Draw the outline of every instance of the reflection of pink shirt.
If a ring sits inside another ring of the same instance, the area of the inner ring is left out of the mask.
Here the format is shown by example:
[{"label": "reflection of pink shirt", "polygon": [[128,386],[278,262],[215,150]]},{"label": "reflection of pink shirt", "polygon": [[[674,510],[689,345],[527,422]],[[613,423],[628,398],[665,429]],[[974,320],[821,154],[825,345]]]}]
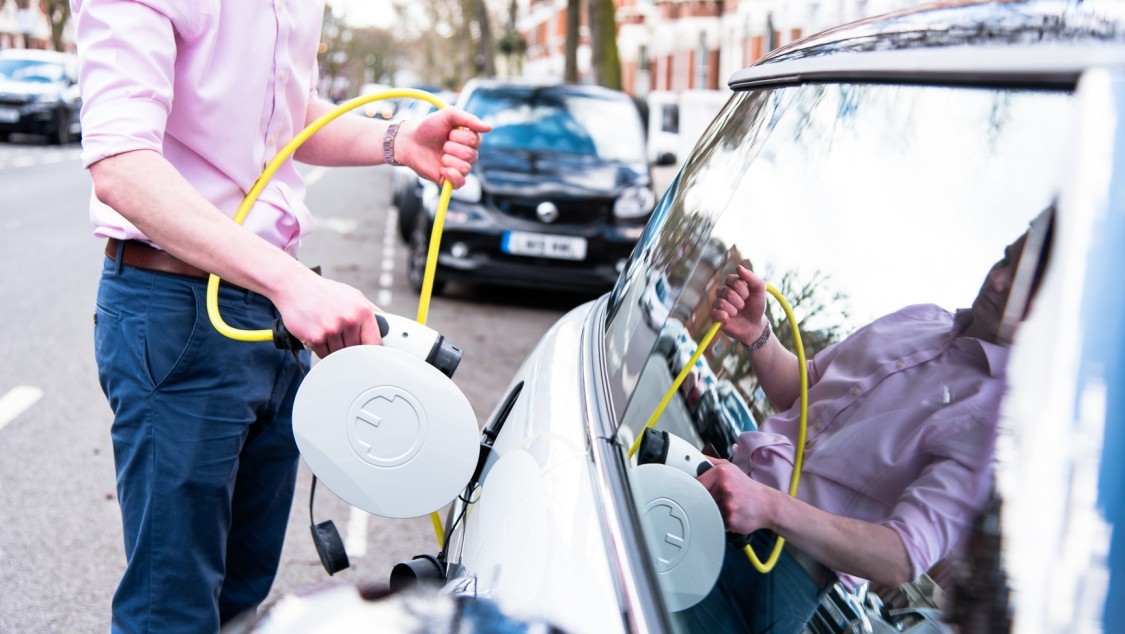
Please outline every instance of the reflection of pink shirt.
[{"label": "reflection of pink shirt", "polygon": [[[83,161],[86,166],[108,156],[143,148],[161,153],[212,203],[231,216],[268,162],[305,125],[307,108],[318,76],[316,57],[325,0],[279,0],[251,5],[217,0],[70,0],[76,20],[81,69]],[[246,227],[273,244],[294,253],[300,237],[312,224],[303,200],[305,187],[291,159],[277,172],[246,219]],[[95,199],[91,206],[91,218],[99,237],[143,238],[142,234],[120,215]]]},{"label": "reflection of pink shirt", "polygon": [[[904,542],[916,578],[957,545],[988,490],[1008,349],[973,338],[955,336],[969,316],[966,311],[954,316],[934,305],[916,305],[878,319],[809,360],[809,392],[808,437],[797,497],[827,512],[884,525],[895,531]],[[732,460],[758,481],[787,492],[794,459],[793,439],[798,437],[799,403],[765,421],[759,431],[741,434]],[[863,581],[841,574],[845,584],[855,588]]]}]

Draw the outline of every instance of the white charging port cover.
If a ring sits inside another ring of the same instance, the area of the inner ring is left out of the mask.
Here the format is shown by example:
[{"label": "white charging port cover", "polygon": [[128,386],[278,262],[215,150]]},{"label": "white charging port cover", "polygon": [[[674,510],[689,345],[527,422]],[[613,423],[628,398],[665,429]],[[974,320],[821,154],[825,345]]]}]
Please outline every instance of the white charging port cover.
[{"label": "white charging port cover", "polygon": [[476,417],[466,397],[449,378],[419,358],[393,348],[363,345],[342,349],[319,361],[305,378],[295,398],[293,413],[293,432],[302,457],[319,480],[344,501],[371,514],[392,518],[420,517],[448,505],[467,484],[475,468],[480,451]]},{"label": "white charging port cover", "polygon": [[724,555],[725,534],[721,516],[715,503],[705,487],[696,480],[678,469],[657,463],[639,465],[630,471],[630,479],[645,535],[645,539],[667,607],[672,611],[680,611],[693,606],[708,594],[718,579]]}]

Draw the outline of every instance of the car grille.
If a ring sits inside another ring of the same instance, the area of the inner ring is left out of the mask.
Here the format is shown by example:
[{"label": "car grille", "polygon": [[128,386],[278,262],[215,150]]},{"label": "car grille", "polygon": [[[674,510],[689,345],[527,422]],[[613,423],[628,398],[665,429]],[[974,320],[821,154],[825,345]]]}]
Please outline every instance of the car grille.
[{"label": "car grille", "polygon": [[30,96],[13,93],[0,93],[0,105],[14,105],[19,106],[30,102]]},{"label": "car grille", "polygon": [[491,207],[508,216],[526,220],[539,221],[536,210],[539,204],[550,201],[555,204],[559,211],[559,219],[551,224],[577,225],[592,224],[609,220],[612,214],[613,198],[572,199],[533,198],[499,195],[489,195]]}]

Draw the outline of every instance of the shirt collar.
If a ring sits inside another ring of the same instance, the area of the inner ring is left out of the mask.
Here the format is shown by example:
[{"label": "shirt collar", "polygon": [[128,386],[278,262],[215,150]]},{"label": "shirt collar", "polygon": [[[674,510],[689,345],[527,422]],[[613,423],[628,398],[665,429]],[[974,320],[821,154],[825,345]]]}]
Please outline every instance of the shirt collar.
[{"label": "shirt collar", "polygon": [[964,342],[972,349],[978,351],[983,357],[991,376],[995,378],[1001,378],[1005,376],[1008,359],[1010,352],[1010,346],[988,342],[978,338],[958,335],[968,324],[972,320],[971,309],[960,309],[955,312],[953,320],[951,345],[957,342]]}]

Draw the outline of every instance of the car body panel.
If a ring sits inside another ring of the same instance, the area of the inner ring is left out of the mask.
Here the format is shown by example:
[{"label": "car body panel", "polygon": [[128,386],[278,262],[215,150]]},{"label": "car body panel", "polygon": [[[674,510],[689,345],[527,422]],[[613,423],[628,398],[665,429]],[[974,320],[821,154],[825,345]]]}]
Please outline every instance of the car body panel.
[{"label": "car body panel", "polygon": [[[494,598],[509,615],[534,614],[571,633],[622,631],[624,622],[617,601],[593,481],[595,474],[585,433],[583,404],[572,396],[581,392],[577,354],[592,304],[586,304],[569,312],[546,333],[514,378],[511,388],[522,387],[495,441],[481,479],[479,500],[468,513],[462,540],[453,546],[455,566],[473,571],[477,596]],[[565,603],[552,599],[567,596]]]}]

